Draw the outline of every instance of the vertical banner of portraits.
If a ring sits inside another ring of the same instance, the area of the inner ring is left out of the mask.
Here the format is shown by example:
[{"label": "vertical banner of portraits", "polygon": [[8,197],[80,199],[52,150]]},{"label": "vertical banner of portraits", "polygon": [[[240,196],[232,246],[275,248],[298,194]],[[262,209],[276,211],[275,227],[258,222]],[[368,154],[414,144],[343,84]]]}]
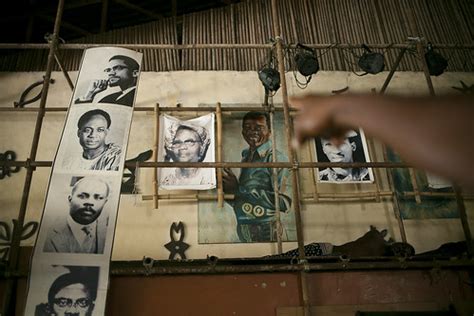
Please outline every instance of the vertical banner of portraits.
[{"label": "vertical banner of portraits", "polygon": [[[214,130],[215,118],[214,112],[210,114],[188,120],[180,120],[171,116],[162,114],[160,117],[160,138],[158,156],[160,161],[185,162],[215,162],[215,132]],[[162,168],[158,170],[159,188],[169,190],[208,190],[216,187],[216,176],[214,168]]]},{"label": "vertical banner of portraits", "polygon": [[[338,146],[333,144],[331,140],[319,137],[315,138],[315,148],[317,160],[319,162],[349,163],[354,162],[370,162],[365,133],[360,129],[356,131],[352,129],[346,133],[343,143]],[[318,168],[317,171],[318,176],[317,181],[321,183],[372,183],[374,179],[372,168],[347,168],[331,167],[329,168]]]},{"label": "vertical banner of portraits", "polygon": [[28,292],[25,315],[104,315],[110,262],[120,196],[120,192],[126,152],[142,58],[142,54],[131,50],[120,48],[103,47],[85,50],[59,146],[53,164],[40,227],[36,241],[28,284]]},{"label": "vertical banner of portraits", "polygon": [[[224,193],[230,195],[234,195],[234,199],[226,199],[223,208],[218,208],[216,201],[198,201],[198,242],[202,244],[223,243],[249,243],[260,242],[265,243],[277,241],[277,218],[276,213],[278,208],[282,229],[281,241],[296,241],[295,219],[291,204],[291,182],[288,169],[282,168],[276,170],[276,182],[274,182],[273,168],[258,167],[260,168],[223,168]],[[271,163],[275,155],[278,162],[287,162],[288,158],[281,148],[286,148],[284,133],[282,129],[271,130],[270,118],[267,112],[246,112],[243,116],[225,117],[223,123],[223,150],[226,161],[256,162]],[[274,116],[274,126],[283,126],[283,117],[282,112],[277,112]],[[275,152],[272,142],[272,133],[275,133],[276,147]],[[276,191],[278,195],[276,200]]]}]

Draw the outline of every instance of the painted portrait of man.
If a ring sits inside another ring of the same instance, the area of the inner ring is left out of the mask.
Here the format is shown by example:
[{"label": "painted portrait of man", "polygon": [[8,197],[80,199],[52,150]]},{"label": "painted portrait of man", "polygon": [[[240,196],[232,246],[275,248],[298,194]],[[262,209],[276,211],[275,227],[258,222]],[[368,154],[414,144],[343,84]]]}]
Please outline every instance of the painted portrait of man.
[{"label": "painted portrait of man", "polygon": [[[280,215],[282,226],[281,240],[285,241],[294,239],[294,218],[291,206],[291,182],[289,178],[289,170],[284,168],[276,169],[275,180],[273,168],[223,168],[223,175],[224,193],[234,198],[225,200],[224,209],[219,210],[214,203],[199,202],[199,243],[226,242],[241,243],[264,242],[273,242],[277,240],[277,209]],[[288,161],[287,156],[277,148],[283,148],[283,136],[281,131],[273,131],[268,113],[264,112],[253,111],[245,113],[240,119],[230,119],[224,122],[224,151],[226,160],[231,161],[271,163],[274,157],[280,162]],[[273,147],[272,135],[276,132],[276,151]],[[282,115],[276,117],[277,124],[282,123]],[[279,198],[275,199],[276,190]]]}]

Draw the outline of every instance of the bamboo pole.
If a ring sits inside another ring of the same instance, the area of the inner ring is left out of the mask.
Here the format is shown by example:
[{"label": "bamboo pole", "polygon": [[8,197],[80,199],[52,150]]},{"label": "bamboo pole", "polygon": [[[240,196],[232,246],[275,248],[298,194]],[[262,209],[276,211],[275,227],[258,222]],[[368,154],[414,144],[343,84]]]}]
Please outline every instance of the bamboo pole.
[{"label": "bamboo pole", "polygon": [[[159,143],[160,115],[160,111],[158,102],[155,106],[154,117],[155,121],[154,128],[154,141],[153,160],[154,162],[158,162],[158,153]],[[153,201],[154,209],[158,209],[158,173],[157,175],[158,170],[154,170],[153,175],[153,180],[152,182],[154,195],[153,196]]]},{"label": "bamboo pole", "polygon": [[[217,140],[217,162],[223,162],[222,153],[222,119],[221,104],[219,101],[216,106],[216,110]],[[224,201],[223,178],[223,172],[222,168],[217,168],[217,183],[218,203],[218,207],[221,208],[224,206]]]},{"label": "bamboo pole", "polygon": [[[393,191],[393,204],[394,214],[398,224],[400,232],[401,237],[403,242],[407,243],[407,238],[402,216],[401,215],[400,206],[398,198],[397,193],[394,187],[395,187],[392,173],[391,171],[386,170],[389,184],[389,189],[390,187]],[[384,161],[388,161],[387,153],[387,149],[385,145],[381,145],[383,146],[383,153]]]},{"label": "bamboo pole", "polygon": [[461,188],[456,185],[453,186],[454,190],[457,204],[461,222],[466,241],[467,249],[469,255],[473,255],[472,240],[472,235],[470,229],[465,207],[464,200],[463,200]]},{"label": "bamboo pole", "polygon": [[[292,139],[290,115],[288,100],[284,61],[283,48],[281,36],[277,3],[277,0],[272,0],[272,16],[274,27],[278,65],[280,75],[281,89],[283,101],[284,117],[284,121],[287,144],[288,152],[289,162],[296,165],[294,166],[291,173],[292,181],[292,205],[294,210],[296,227],[299,256],[301,262],[306,264],[306,258],[304,250],[304,240],[300,209],[300,201],[298,185],[297,170],[297,160],[295,159],[294,150],[292,147]],[[301,271],[300,276],[300,281],[304,311],[304,315],[307,316],[311,314],[309,305],[308,290],[308,286],[306,278],[306,272]]]},{"label": "bamboo pole", "polygon": [[401,61],[407,49],[408,48],[403,48],[398,55],[396,60],[389,73],[381,89],[380,94],[384,94],[391,80]]},{"label": "bamboo pole", "polygon": [[[145,168],[291,168],[297,169],[300,168],[326,168],[330,167],[351,168],[407,168],[410,166],[404,163],[388,162],[354,162],[350,163],[338,162],[302,162],[298,163],[284,162],[169,162],[152,162],[147,161],[143,162],[133,162],[131,163],[125,162],[125,166]],[[52,165],[52,161],[37,161],[0,161],[0,166],[21,167],[49,167]]]},{"label": "bamboo pole", "polygon": [[421,198],[419,194],[419,190],[415,172],[416,171],[412,168],[407,169],[409,170],[410,179],[412,184],[416,203],[419,204],[421,203]]},{"label": "bamboo pole", "polygon": [[100,27],[100,32],[103,33],[106,31],[107,27],[108,6],[108,0],[102,0],[101,18]]},{"label": "bamboo pole", "polygon": [[[317,181],[314,168],[312,168],[311,170],[310,168],[310,173],[312,185],[312,194],[314,201],[314,202],[318,202],[318,194]],[[311,148],[312,146],[308,144],[307,146],[311,162],[312,161],[316,161],[315,156],[315,154]]]},{"label": "bamboo pole", "polygon": [[[49,51],[44,82],[41,94],[39,109],[36,120],[34,133],[29,157],[27,161],[35,160],[38,148],[40,135],[41,131],[46,103],[52,71],[54,63],[54,55],[58,42],[58,37],[64,6],[64,0],[59,0],[53,33],[49,45]],[[27,170],[17,222],[13,234],[11,244],[11,250],[8,264],[8,268],[12,270],[17,268],[19,260],[20,246],[23,227],[26,215],[28,201],[33,175],[35,168],[30,166]],[[13,291],[15,286],[16,280],[8,279],[5,285],[5,290],[3,298],[3,306],[2,315],[11,315]]]},{"label": "bamboo pole", "polygon": [[59,59],[58,53],[59,52],[55,51],[54,56],[55,60],[66,79],[68,84],[72,91],[74,90],[74,86],[70,77],[68,73],[64,67],[62,63],[60,57]]},{"label": "bamboo pole", "polygon": [[[273,183],[274,196],[275,210],[275,216],[277,239],[277,248],[278,254],[282,254],[282,238],[283,228],[281,223],[280,208],[280,202],[279,204],[280,197],[280,193],[278,177],[278,170],[274,168],[272,169]],[[275,129],[274,120],[274,112],[270,110],[270,126],[272,141],[272,162],[277,162],[277,154]],[[271,96],[271,107],[273,107],[273,99]],[[273,235],[271,237],[273,240]]]},{"label": "bamboo pole", "polygon": [[[105,46],[112,47],[118,47],[134,49],[146,49],[169,50],[190,50],[215,49],[268,49],[272,48],[272,44],[247,44],[243,43],[221,44],[205,44],[201,43],[195,44],[144,44],[114,43],[107,43]],[[317,49],[335,49],[362,48],[362,44],[344,43],[321,43],[315,44],[307,43],[306,46]],[[49,44],[37,43],[0,43],[0,49],[47,49]],[[57,49],[74,50],[81,50],[96,47],[104,47],[105,44],[91,43],[68,43],[59,45]],[[411,44],[397,43],[368,43],[367,46],[376,49],[398,49],[411,47]],[[441,43],[433,43],[437,48],[450,49],[465,49],[470,50],[474,49],[474,44],[455,44],[449,43],[445,44]],[[288,48],[296,48],[296,45],[287,45]]]},{"label": "bamboo pole", "polygon": [[[381,198],[388,198],[393,200],[394,191],[382,191],[380,192],[364,192],[342,193],[320,193],[318,202],[353,202],[371,200],[376,201],[378,196]],[[199,194],[178,193],[174,194],[158,194],[158,199],[167,200],[178,200],[215,201],[218,199],[218,195],[214,194]],[[446,193],[430,194],[433,192],[420,192],[421,195],[445,197],[455,198],[455,193]],[[315,203],[312,194],[303,194],[301,201],[307,203]],[[142,195],[142,200],[144,201],[153,200],[155,195]],[[474,200],[474,195],[470,194],[462,195],[464,200]],[[234,194],[224,194],[224,200],[234,200]],[[404,192],[404,195],[413,195],[413,192]]]},{"label": "bamboo pole", "polygon": [[415,8],[414,9],[415,4],[412,2],[410,2],[410,9],[408,13],[408,17],[411,31],[413,32],[413,36],[420,37],[416,44],[418,54],[418,58],[419,62],[424,74],[430,95],[434,97],[435,93],[434,88],[430,76],[429,71],[424,55],[424,50],[421,39],[421,35],[416,23],[415,18],[414,12]]},{"label": "bamboo pole", "polygon": [[[379,179],[378,178],[377,170],[373,170],[374,180],[375,185],[376,189],[376,202],[380,202],[381,201],[380,196],[381,198],[380,192],[381,192]],[[373,154],[374,156],[375,154],[375,146],[374,141],[373,139],[369,139],[368,142],[369,147]]]}]

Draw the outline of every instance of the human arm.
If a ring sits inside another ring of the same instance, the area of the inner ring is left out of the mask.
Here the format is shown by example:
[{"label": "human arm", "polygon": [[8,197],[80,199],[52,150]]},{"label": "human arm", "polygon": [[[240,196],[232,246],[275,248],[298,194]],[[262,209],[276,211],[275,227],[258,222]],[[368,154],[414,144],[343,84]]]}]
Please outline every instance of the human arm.
[{"label": "human arm", "polygon": [[458,96],[449,96],[432,98],[428,97],[406,97],[363,95],[346,95],[329,97],[309,96],[299,98],[295,97],[290,100],[291,105],[299,110],[294,122],[296,142],[300,143],[309,138],[319,135],[326,137],[340,137],[346,129],[361,127],[369,135],[377,138],[392,148],[407,162],[415,166],[448,178],[462,185],[474,188],[474,177],[471,170],[474,159],[474,148],[472,144],[474,137],[474,109],[472,97]]},{"label": "human arm", "polygon": [[101,79],[97,80],[93,80],[90,84],[86,93],[84,96],[75,100],[75,103],[81,103],[92,102],[95,96],[96,95],[101,92],[107,89],[108,85],[108,80],[104,79]]}]

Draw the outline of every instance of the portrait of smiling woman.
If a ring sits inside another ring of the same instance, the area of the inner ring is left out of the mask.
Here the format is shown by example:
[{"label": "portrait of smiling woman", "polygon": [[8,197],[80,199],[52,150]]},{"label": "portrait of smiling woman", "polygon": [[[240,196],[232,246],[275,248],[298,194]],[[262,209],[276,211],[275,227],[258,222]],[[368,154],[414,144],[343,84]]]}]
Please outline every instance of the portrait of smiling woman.
[{"label": "portrait of smiling woman", "polygon": [[[207,161],[214,161],[213,138],[213,115],[208,115],[187,121],[181,121],[175,118],[168,116],[163,117],[165,128],[164,127],[163,161],[182,162],[204,162],[208,157]],[[166,168],[162,170],[160,178],[160,187],[166,189],[184,189],[193,187],[193,189],[207,189],[215,187],[215,174],[214,169],[207,168],[187,167],[179,167],[177,168]]]}]

